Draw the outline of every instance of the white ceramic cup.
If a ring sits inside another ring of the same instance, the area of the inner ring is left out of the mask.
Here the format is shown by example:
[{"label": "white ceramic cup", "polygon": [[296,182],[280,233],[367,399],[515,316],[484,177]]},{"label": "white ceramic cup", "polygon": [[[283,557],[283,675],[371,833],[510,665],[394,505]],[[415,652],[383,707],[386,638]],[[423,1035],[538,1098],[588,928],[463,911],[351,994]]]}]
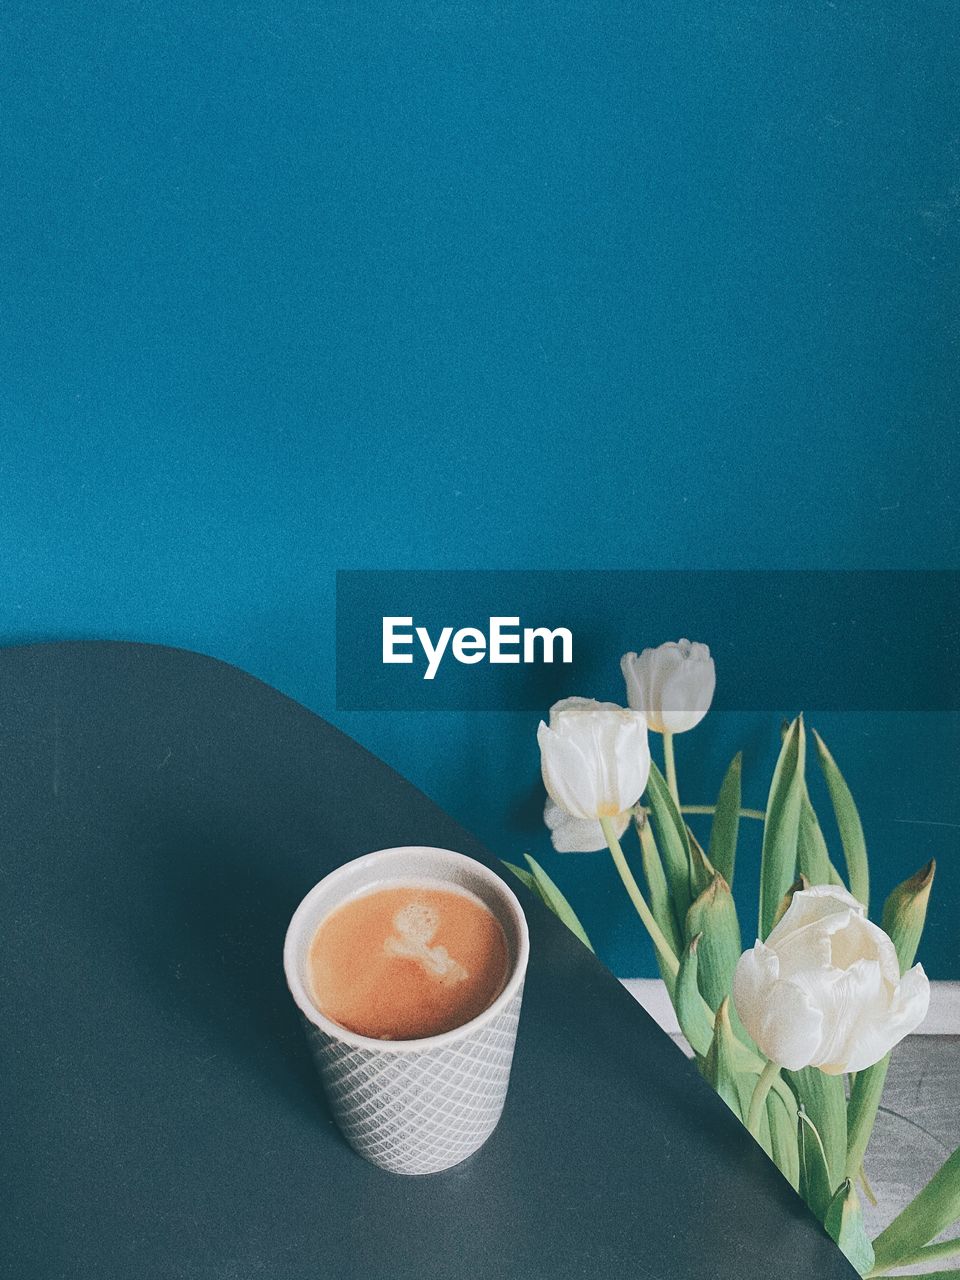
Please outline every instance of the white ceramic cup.
[{"label": "white ceramic cup", "polygon": [[[405,1174],[425,1174],[449,1168],[475,1152],[491,1134],[501,1116],[508,1085],[529,950],[527,925],[519,901],[504,881],[481,863],[451,850],[409,845],[369,853],[338,868],[312,888],[294,913],[285,938],[284,963],[287,984],[305,1021],[308,1038],[334,1116],[348,1142],[363,1157],[382,1168]],[[509,976],[502,992],[483,1013],[451,1031],[415,1040],[386,1041],[355,1034],[327,1018],[314,1004],[308,981],[308,951],[319,924],[335,907],[372,890],[410,881],[463,888],[476,896],[493,912],[505,933],[509,956]]]}]

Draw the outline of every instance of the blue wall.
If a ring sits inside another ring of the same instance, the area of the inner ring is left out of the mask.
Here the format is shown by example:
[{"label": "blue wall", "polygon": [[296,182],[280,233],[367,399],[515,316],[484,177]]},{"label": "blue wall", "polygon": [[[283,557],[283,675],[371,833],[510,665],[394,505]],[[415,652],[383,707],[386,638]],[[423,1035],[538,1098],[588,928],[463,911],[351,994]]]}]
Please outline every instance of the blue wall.
[{"label": "blue wall", "polygon": [[[959,25],[949,3],[643,5],[539,3],[253,4],[12,4],[0,17],[3,193],[0,250],[5,307],[0,343],[2,638],[113,636],[180,644],[234,661],[339,722],[507,854],[545,845],[537,823],[535,716],[334,714],[333,575],[336,567],[958,567],[957,448]],[[821,724],[863,803],[882,887],[940,854],[940,899],[924,955],[933,973],[960,976],[954,909],[960,904],[957,717],[845,717]],[[578,903],[603,955],[624,972],[649,972],[650,957],[603,857],[544,858]],[[734,746],[747,742],[750,802],[762,803],[777,732],[769,718],[721,716],[678,744],[690,798],[708,799]],[[660,640],[636,617],[636,647]]]}]

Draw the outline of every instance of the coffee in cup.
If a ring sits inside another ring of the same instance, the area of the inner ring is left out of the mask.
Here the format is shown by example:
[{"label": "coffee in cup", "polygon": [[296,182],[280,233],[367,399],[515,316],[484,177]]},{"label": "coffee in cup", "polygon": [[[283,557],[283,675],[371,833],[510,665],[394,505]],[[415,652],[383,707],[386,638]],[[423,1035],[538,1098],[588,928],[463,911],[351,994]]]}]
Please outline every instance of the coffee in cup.
[{"label": "coffee in cup", "polygon": [[508,976],[509,958],[505,934],[494,914],[477,896],[467,890],[429,881],[373,889],[338,906],[321,921],[311,942],[308,959],[311,991],[320,1011],[341,1026],[360,1035],[383,1040],[412,1040],[447,1032],[466,1023],[487,1009],[502,991]]}]

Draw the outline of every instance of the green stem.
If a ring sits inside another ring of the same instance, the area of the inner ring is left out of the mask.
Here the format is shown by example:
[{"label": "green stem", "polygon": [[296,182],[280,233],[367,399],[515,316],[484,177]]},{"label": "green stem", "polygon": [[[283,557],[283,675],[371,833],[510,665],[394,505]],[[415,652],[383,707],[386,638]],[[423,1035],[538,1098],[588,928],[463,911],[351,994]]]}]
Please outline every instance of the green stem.
[{"label": "green stem", "polygon": [[615,865],[630,898],[660,956],[661,961],[674,979],[679,971],[679,963],[677,957],[655,919],[628,865],[610,818],[600,817],[600,823]]},{"label": "green stem", "polygon": [[675,955],[680,956],[683,948],[681,936],[678,930],[662,862],[649,819],[644,815],[643,819],[636,820],[634,825],[640,841],[642,863],[651,912],[659,924]]},{"label": "green stem", "polygon": [[662,736],[666,779],[668,787],[679,809],[679,799],[673,741],[673,734],[665,731]]},{"label": "green stem", "polygon": [[874,1126],[887,1074],[890,1059],[888,1055],[873,1066],[858,1073],[851,1089],[847,1112],[848,1122],[847,1157],[845,1176],[854,1182],[862,1165]]},{"label": "green stem", "polygon": [[773,1061],[768,1060],[763,1068],[753,1092],[749,1108],[747,1120],[747,1129],[758,1142],[761,1118],[768,1093],[781,1068]]},{"label": "green stem", "polygon": [[[707,815],[714,814],[716,810],[716,805],[681,805],[680,810],[681,814]],[[766,816],[763,810],[747,808],[739,808],[738,816],[757,820],[764,821]]]}]

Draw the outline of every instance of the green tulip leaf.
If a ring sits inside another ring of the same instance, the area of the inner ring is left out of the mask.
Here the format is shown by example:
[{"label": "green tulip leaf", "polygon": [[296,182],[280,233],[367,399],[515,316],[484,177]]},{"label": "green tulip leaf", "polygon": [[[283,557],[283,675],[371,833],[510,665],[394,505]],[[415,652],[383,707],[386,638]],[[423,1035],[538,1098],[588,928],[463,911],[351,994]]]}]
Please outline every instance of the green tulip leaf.
[{"label": "green tulip leaf", "polygon": [[890,1063],[890,1054],[886,1056],[870,1067],[858,1072],[851,1088],[850,1097],[847,1108],[847,1156],[845,1170],[847,1177],[854,1178],[863,1163],[876,1118]]},{"label": "green tulip leaf", "polygon": [[823,1145],[819,1132],[801,1105],[798,1112],[798,1139],[800,1170],[799,1186],[800,1194],[816,1217],[823,1222],[832,1198],[832,1189]]},{"label": "green tulip leaf", "polygon": [[[764,1063],[736,1037],[731,1021],[729,1000],[723,1000],[715,1016],[713,1036],[707,1055],[700,1060],[701,1072],[739,1119],[744,1122],[749,1113],[750,1105]],[[772,1137],[768,1109],[764,1108],[759,1126],[758,1141],[768,1156],[773,1156]],[[782,1090],[789,1096],[789,1088],[780,1081]]]},{"label": "green tulip leaf", "polygon": [[827,784],[835,815],[846,862],[850,893],[868,909],[869,905],[869,871],[865,839],[859,815],[850,790],[834,759],[818,733],[813,730],[820,766]]},{"label": "green tulip leaf", "polygon": [[[712,1040],[702,1068],[705,1077],[738,1118],[745,1123],[756,1082],[754,1074],[741,1071],[738,1064],[743,1062],[742,1045],[734,1033],[730,1019],[729,999],[725,999],[720,1005],[716,1015]],[[764,1110],[759,1138],[760,1142],[767,1154],[771,1154],[771,1135],[766,1111]]]},{"label": "green tulip leaf", "polygon": [[661,854],[664,868],[678,920],[683,921],[694,895],[691,886],[693,861],[687,828],[664,778],[652,761],[646,791],[646,798],[653,824],[658,849]]},{"label": "green tulip leaf", "polygon": [[[955,1280],[956,1277],[960,1277],[960,1269],[951,1269],[949,1270],[942,1270],[934,1272],[924,1272],[919,1280]],[[909,1280],[909,1277],[904,1276],[902,1280]]]},{"label": "green tulip leaf", "polygon": [[[960,1237],[935,1242],[919,1249],[902,1259],[896,1266],[900,1267],[921,1265],[926,1266],[931,1263],[960,1255]],[[934,1273],[925,1271],[921,1274],[926,1277],[937,1275],[960,1275],[960,1271],[952,1270],[948,1272],[938,1272]]]},{"label": "green tulip leaf", "polygon": [[811,885],[827,884],[831,883],[829,852],[805,784],[802,796],[798,837],[798,869]]},{"label": "green tulip leaf", "polygon": [[805,737],[802,717],[798,716],[791,724],[783,742],[771,785],[767,804],[762,843],[759,930],[760,937],[765,939],[770,933],[777,908],[795,879],[797,858],[799,826],[805,759]]},{"label": "green tulip leaf", "polygon": [[532,873],[517,865],[501,859],[501,863],[505,867],[529,890],[542,899],[537,886],[535,878]]},{"label": "green tulip leaf", "polygon": [[[926,866],[895,888],[887,899],[883,913],[883,929],[892,938],[902,974],[913,965],[925,922],[925,918],[936,867],[932,860]],[[848,1151],[846,1170],[848,1176],[853,1177],[863,1161],[872,1134],[887,1074],[890,1059],[889,1054],[871,1067],[858,1073],[852,1088],[848,1109]]]},{"label": "green tulip leaf", "polygon": [[714,1034],[714,1025],[710,1016],[710,1012],[701,995],[698,984],[698,953],[700,934],[693,937],[681,956],[674,997],[675,1009],[682,1032],[698,1057],[704,1058],[709,1051]]},{"label": "green tulip leaf", "polygon": [[907,1258],[920,1248],[930,1242],[946,1228],[960,1219],[960,1148],[956,1149],[927,1185],[874,1241],[877,1269],[888,1270],[901,1264],[901,1259]]},{"label": "green tulip leaf", "polygon": [[[720,875],[715,875],[710,883],[691,905],[686,917],[686,933],[689,940],[700,934],[698,979],[702,995],[712,1010],[717,1011],[722,1001],[731,993],[734,971],[742,951],[740,932],[736,909],[729,885]],[[739,1021],[732,1015],[734,1026]]]},{"label": "green tulip leaf", "polygon": [[717,799],[710,834],[708,850],[709,861],[732,888],[739,830],[741,799],[742,752],[738,752],[733,759],[724,777]]},{"label": "green tulip leaf", "polygon": [[874,1251],[865,1229],[859,1200],[853,1183],[846,1178],[839,1187],[828,1207],[824,1221],[825,1229],[861,1276],[866,1276],[874,1266]]},{"label": "green tulip leaf", "polygon": [[837,1187],[844,1177],[847,1160],[847,1104],[842,1076],[827,1075],[815,1067],[807,1067],[800,1070],[784,1072],[805,1112],[820,1138],[828,1173],[828,1181],[831,1189]]},{"label": "green tulip leaf", "polygon": [[646,815],[641,813],[636,816],[635,825],[641,845],[641,861],[648,891],[650,908],[655,919],[671,946],[675,955],[679,955],[682,949],[681,933],[678,926],[662,861],[652,827]]},{"label": "green tulip leaf", "polygon": [[767,1098],[766,1108],[771,1133],[772,1157],[784,1176],[795,1190],[799,1190],[800,1167],[799,1162],[797,1104],[790,1089],[779,1090],[772,1088]]},{"label": "green tulip leaf", "polygon": [[592,945],[579,919],[565,897],[550,877],[530,854],[524,854],[525,858],[530,868],[536,891],[548,907],[587,948],[593,951]]}]

